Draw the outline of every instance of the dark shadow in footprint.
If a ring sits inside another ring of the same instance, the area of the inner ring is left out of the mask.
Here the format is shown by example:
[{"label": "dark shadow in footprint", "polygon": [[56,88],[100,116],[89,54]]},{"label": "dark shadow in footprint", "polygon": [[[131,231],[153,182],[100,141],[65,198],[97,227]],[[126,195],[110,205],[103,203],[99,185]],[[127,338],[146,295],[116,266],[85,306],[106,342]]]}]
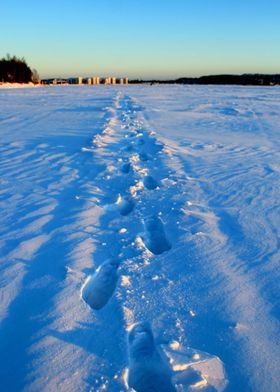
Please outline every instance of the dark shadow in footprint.
[{"label": "dark shadow in footprint", "polygon": [[129,387],[134,389],[137,392],[147,392],[151,391],[158,392],[176,392],[176,390],[172,383],[172,373],[167,361],[163,354],[158,350],[155,344],[153,334],[149,324],[143,322],[135,325],[129,333],[128,338],[129,365],[128,382]]},{"label": "dark shadow in footprint", "polygon": [[129,173],[129,172],[131,168],[131,164],[128,162],[126,163],[125,163],[121,166],[120,171],[125,174]]},{"label": "dark shadow in footprint", "polygon": [[145,176],[143,179],[144,186],[149,190],[153,190],[157,188],[158,186],[159,188],[159,185],[157,181],[151,176]]},{"label": "dark shadow in footprint", "polygon": [[138,138],[137,143],[138,146],[144,145],[145,144],[145,140],[142,138]]},{"label": "dark shadow in footprint", "polygon": [[126,198],[119,198],[121,199],[117,202],[120,214],[124,216],[125,216],[131,213],[134,208],[134,201],[130,199],[125,197]]},{"label": "dark shadow in footprint", "polygon": [[144,162],[149,160],[150,158],[147,153],[143,152],[141,153],[139,153],[139,159]]},{"label": "dark shadow in footprint", "polygon": [[162,253],[171,249],[171,244],[167,239],[165,234],[164,227],[162,220],[158,216],[154,215],[147,218],[144,223],[145,229],[144,242],[146,246],[153,254],[158,255]]}]

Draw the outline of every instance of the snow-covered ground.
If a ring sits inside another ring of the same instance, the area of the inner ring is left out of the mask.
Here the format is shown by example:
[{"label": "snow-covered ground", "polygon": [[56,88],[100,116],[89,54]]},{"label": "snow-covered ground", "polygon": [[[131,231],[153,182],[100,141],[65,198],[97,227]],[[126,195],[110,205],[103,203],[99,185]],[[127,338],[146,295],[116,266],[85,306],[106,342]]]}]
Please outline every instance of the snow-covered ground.
[{"label": "snow-covered ground", "polygon": [[279,391],[280,345],[280,240],[279,193],[280,189],[280,88],[183,86],[64,86],[49,88],[0,90],[0,232],[0,301],[0,390],[5,392],[22,391],[127,391],[127,382],[139,392],[156,391]]},{"label": "snow-covered ground", "polygon": [[35,84],[31,82],[27,83],[12,83],[6,82],[4,83],[0,82],[0,89],[3,88],[3,89],[12,88],[20,88],[35,87],[39,87],[39,85],[33,85]]}]

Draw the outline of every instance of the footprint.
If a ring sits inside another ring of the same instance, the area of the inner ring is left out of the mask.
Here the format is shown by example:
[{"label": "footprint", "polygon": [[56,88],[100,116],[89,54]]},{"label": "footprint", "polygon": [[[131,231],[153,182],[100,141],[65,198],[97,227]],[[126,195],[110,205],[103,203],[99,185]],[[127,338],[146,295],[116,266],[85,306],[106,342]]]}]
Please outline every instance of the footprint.
[{"label": "footprint", "polygon": [[138,134],[135,132],[131,131],[128,135],[128,137],[133,138]]},{"label": "footprint", "polygon": [[147,218],[144,223],[145,229],[145,234],[143,239],[146,246],[153,254],[158,255],[162,253],[171,249],[171,244],[167,239],[165,234],[164,227],[163,223],[159,217],[154,215]]},{"label": "footprint", "polygon": [[138,146],[144,145],[145,144],[145,140],[142,138],[138,138],[137,143]]},{"label": "footprint", "polygon": [[167,359],[164,358],[163,354],[159,351],[155,345],[153,334],[149,324],[142,322],[135,325],[129,333],[128,338],[129,365],[128,378],[128,383],[129,387],[134,389],[137,392],[176,392],[176,390],[172,383],[172,373],[168,365]]},{"label": "footprint", "polygon": [[135,130],[137,132],[135,133],[142,134],[146,131],[145,130],[140,128]]},{"label": "footprint", "polygon": [[130,198],[124,197],[124,198],[120,196],[119,197],[116,204],[117,204],[118,208],[119,211],[121,215],[125,216],[131,213],[134,208],[134,203]]},{"label": "footprint", "polygon": [[115,260],[107,260],[98,268],[94,274],[88,277],[83,286],[81,290],[81,294],[84,301],[93,309],[98,310],[104,307],[108,302],[112,296],[115,290],[118,278],[117,270],[119,265],[119,261]]},{"label": "footprint", "polygon": [[147,153],[143,152],[141,153],[139,153],[139,158],[141,161],[145,161],[144,162],[149,160],[150,158]]},{"label": "footprint", "polygon": [[104,209],[109,212],[118,212],[123,216],[125,216],[132,212],[133,208],[134,210],[135,203],[131,198],[127,197],[123,197],[120,195],[119,194],[117,201],[113,204],[108,204],[104,205]]},{"label": "footprint", "polygon": [[129,173],[129,172],[131,168],[131,164],[128,162],[129,163],[124,163],[121,167],[120,169],[122,173],[126,174]]},{"label": "footprint", "polygon": [[151,176],[145,176],[143,179],[144,186],[149,190],[153,190],[158,187],[159,187],[159,185],[157,181]]}]

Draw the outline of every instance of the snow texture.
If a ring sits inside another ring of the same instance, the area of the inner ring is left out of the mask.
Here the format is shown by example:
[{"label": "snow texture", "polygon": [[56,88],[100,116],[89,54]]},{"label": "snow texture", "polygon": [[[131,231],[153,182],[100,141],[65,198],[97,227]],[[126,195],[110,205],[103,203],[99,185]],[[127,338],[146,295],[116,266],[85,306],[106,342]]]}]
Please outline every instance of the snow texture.
[{"label": "snow texture", "polygon": [[280,182],[280,87],[196,86],[118,86],[59,86],[0,90],[0,319],[1,391],[56,392],[113,392],[161,390],[176,391],[278,392],[280,359],[280,289],[280,213],[279,204]]}]

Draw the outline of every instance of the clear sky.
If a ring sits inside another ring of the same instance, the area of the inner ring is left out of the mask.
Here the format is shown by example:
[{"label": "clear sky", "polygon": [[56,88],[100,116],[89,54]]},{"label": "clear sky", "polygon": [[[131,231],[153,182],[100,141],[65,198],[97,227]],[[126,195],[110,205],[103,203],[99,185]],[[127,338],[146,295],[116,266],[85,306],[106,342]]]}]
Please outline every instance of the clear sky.
[{"label": "clear sky", "polygon": [[280,73],[280,0],[86,0],[10,0],[1,2],[0,13],[0,58],[8,53],[25,58],[30,66],[37,69],[41,77],[110,75],[140,78],[172,78],[182,76],[196,76],[204,74],[260,72],[265,73]]}]

